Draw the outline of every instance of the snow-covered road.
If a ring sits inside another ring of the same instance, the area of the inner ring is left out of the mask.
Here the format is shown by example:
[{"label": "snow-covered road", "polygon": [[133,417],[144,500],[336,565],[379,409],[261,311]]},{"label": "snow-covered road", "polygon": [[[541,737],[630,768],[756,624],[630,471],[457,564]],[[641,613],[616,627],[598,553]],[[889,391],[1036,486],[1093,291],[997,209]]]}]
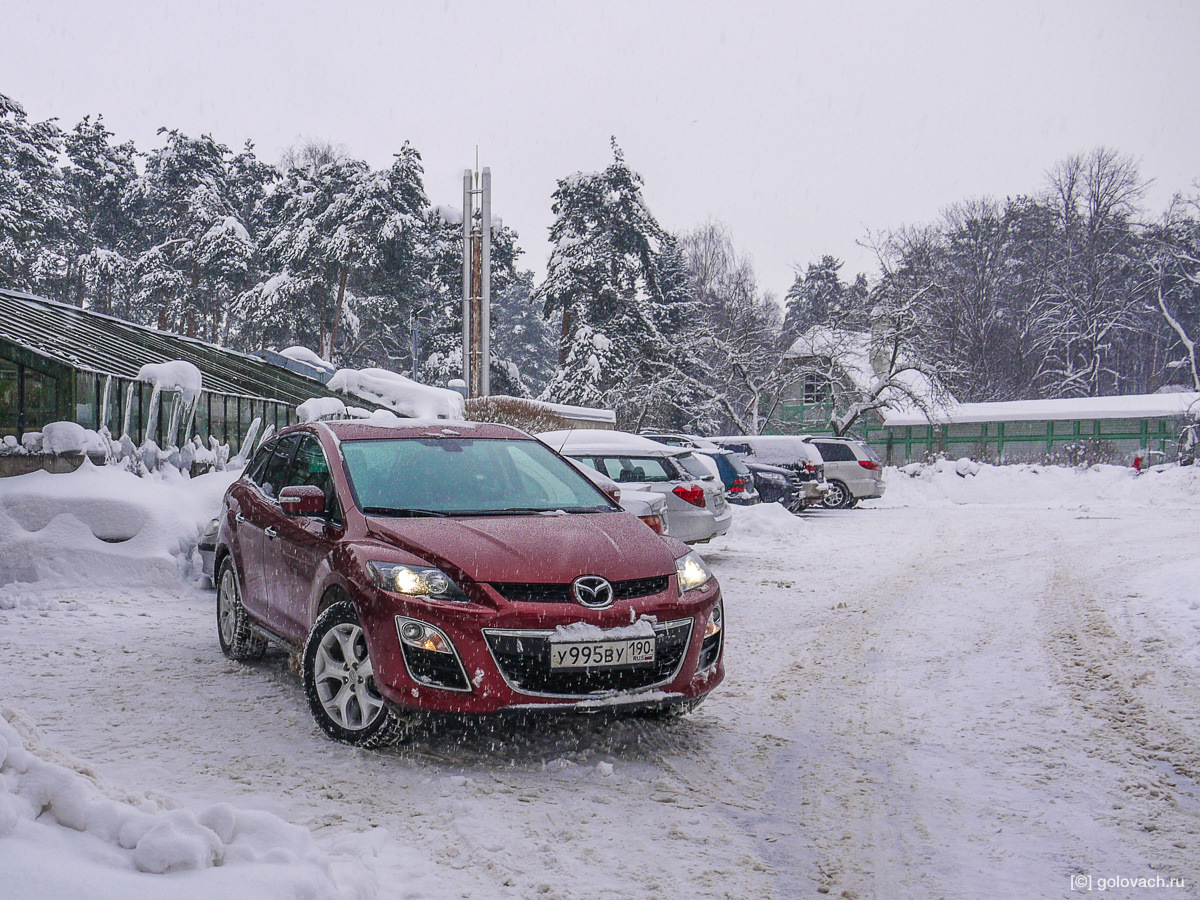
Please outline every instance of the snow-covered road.
[{"label": "snow-covered road", "polygon": [[[893,485],[886,506],[792,517],[776,510],[741,511],[733,535],[704,550],[726,592],[728,680],[695,715],[665,724],[635,720],[503,721],[484,731],[449,724],[389,753],[355,752],[325,739],[310,721],[299,684],[280,654],[254,666],[229,663],[217,648],[211,590],[112,583],[93,591],[43,583],[0,586],[0,705],[13,707],[52,745],[87,761],[107,784],[168,796],[194,809],[225,801],[307,826],[334,860],[353,860],[358,874],[338,881],[348,893],[372,896],[607,898],[978,897],[1072,896],[1072,878],[1161,878],[1167,886],[1108,890],[1114,896],[1200,897],[1200,548],[1197,543],[1200,479],[1179,477],[1169,491],[1117,498],[1127,485],[1098,477],[1049,501],[1034,492],[1036,472],[1018,495],[982,489],[965,503],[957,484]],[[48,873],[16,896],[55,896],[56,876]],[[171,896],[138,880],[127,896]]]}]

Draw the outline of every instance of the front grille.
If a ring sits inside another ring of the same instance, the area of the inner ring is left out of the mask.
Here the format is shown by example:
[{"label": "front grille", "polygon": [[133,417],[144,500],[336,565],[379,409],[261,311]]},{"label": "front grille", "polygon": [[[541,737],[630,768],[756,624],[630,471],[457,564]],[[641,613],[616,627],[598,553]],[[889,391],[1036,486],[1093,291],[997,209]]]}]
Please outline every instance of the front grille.
[{"label": "front grille", "polygon": [[501,673],[510,686],[521,693],[550,696],[586,696],[603,692],[636,690],[671,681],[677,674],[689,646],[693,619],[685,619],[656,626],[655,662],[650,665],[631,668],[560,671],[550,669],[550,631],[484,631],[485,638]]},{"label": "front grille", "polygon": [[[574,602],[570,584],[524,583],[494,583],[490,585],[507,600],[511,602],[553,603],[569,603]],[[669,583],[669,575],[612,582],[614,602],[661,593],[667,590]]]}]

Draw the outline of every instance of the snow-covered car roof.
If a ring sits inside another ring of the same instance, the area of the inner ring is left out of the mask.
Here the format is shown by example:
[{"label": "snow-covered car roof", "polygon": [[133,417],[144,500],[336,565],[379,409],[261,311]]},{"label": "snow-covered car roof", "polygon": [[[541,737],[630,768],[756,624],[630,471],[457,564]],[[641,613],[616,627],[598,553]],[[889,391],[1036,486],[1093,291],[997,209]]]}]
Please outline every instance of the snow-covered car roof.
[{"label": "snow-covered car roof", "polygon": [[594,429],[575,429],[544,432],[537,435],[539,439],[557,451],[566,455],[583,454],[607,454],[616,453],[641,455],[676,456],[692,453],[691,448],[668,446],[641,436],[617,431]]}]

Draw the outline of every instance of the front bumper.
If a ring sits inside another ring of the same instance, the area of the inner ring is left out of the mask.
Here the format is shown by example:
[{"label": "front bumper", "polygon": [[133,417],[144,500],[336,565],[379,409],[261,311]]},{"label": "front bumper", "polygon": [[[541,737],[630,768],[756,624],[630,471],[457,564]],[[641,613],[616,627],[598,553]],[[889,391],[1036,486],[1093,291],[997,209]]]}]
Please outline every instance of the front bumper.
[{"label": "front bumper", "polygon": [[[396,709],[465,714],[487,714],[515,708],[551,708],[595,710],[669,704],[701,698],[723,681],[723,630],[706,643],[704,632],[713,609],[721,600],[716,579],[678,599],[674,577],[662,594],[619,602],[604,610],[589,609],[574,603],[506,601],[489,586],[482,586],[495,608],[479,603],[461,604],[421,602],[379,591],[360,605],[359,615],[367,632],[376,684],[384,699]],[[656,662],[644,667],[551,671],[548,660],[548,638],[557,626],[583,622],[604,629],[624,628],[644,615],[656,618]],[[458,666],[446,661],[445,672],[460,668],[467,682],[448,687],[428,683],[428,669],[414,670],[411,651],[407,661],[395,625],[395,616],[422,621],[438,629],[452,643]]]}]

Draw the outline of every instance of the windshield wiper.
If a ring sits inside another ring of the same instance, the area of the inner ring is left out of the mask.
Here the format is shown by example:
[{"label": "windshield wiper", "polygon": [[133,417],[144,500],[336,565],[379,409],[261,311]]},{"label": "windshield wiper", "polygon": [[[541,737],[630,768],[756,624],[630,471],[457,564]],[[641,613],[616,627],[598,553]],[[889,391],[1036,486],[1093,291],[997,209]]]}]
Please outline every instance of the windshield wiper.
[{"label": "windshield wiper", "polygon": [[364,514],[398,517],[447,517],[446,512],[431,509],[411,508],[402,508],[371,506],[363,507]]},{"label": "windshield wiper", "polygon": [[451,514],[457,516],[489,516],[563,513],[568,514],[603,512],[611,511],[608,506],[588,506],[584,507],[561,508],[557,507],[512,507],[493,509],[456,510]]}]

